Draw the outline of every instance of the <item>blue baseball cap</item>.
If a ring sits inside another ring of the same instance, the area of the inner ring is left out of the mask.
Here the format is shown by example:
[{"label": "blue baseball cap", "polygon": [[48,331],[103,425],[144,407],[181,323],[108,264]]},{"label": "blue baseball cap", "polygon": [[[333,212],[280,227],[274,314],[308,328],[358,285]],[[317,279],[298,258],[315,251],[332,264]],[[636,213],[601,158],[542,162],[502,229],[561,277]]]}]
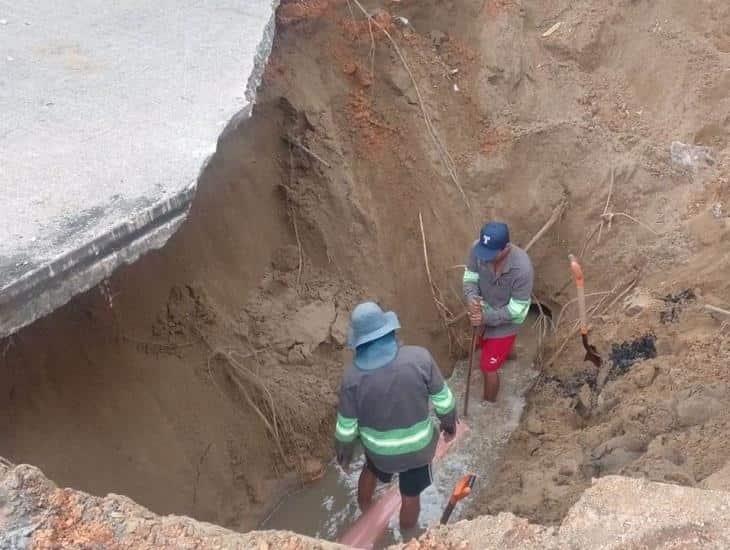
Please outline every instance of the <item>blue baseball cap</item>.
[{"label": "blue baseball cap", "polygon": [[488,222],[481,228],[479,241],[474,247],[474,253],[479,260],[490,262],[510,243],[509,231],[508,227],[505,223],[497,222]]}]

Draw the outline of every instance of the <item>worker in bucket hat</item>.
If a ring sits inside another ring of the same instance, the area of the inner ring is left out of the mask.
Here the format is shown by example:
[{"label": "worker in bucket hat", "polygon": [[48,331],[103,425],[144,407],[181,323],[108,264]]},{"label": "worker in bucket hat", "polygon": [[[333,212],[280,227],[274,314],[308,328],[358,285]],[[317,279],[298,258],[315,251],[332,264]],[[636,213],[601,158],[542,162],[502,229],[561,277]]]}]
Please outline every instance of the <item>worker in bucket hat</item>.
[{"label": "worker in bucket hat", "polygon": [[[348,343],[354,351],[352,363],[346,368],[340,391],[335,436],[337,462],[344,468],[348,467],[358,441],[362,444],[366,459],[358,482],[358,502],[363,513],[371,504],[377,481],[387,483],[398,473],[401,497],[400,524],[403,530],[415,527],[420,511],[420,493],[432,483],[431,468],[440,430],[450,437],[456,432],[456,405],[454,397],[429,351],[423,347],[399,345],[395,335],[401,324],[393,311],[384,312],[375,302],[363,302],[352,311]],[[441,424],[438,429],[430,415],[430,402]]]}]

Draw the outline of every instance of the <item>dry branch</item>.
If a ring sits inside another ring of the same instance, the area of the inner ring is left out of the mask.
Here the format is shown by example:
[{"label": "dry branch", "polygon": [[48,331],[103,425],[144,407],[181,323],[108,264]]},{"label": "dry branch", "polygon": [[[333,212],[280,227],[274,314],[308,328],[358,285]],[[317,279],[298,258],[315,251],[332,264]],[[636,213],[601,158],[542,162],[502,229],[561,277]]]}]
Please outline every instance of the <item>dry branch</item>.
[{"label": "dry branch", "polygon": [[[296,240],[298,253],[298,267],[296,284],[299,289],[304,261],[302,245],[298,229],[296,214],[293,205],[289,208]],[[293,189],[294,173],[293,156],[291,144],[289,148],[290,172],[290,178],[289,185]]]},{"label": "dry branch", "polygon": [[299,287],[301,282],[301,278],[302,274],[304,261],[303,250],[299,232],[297,220],[296,213],[292,207],[291,212],[293,226],[297,245],[298,255],[298,269],[296,283],[297,287]]},{"label": "dry branch", "polygon": [[[603,221],[600,221],[588,235],[586,238],[579,254],[580,259],[581,258],[585,257],[585,253],[589,244],[593,237],[597,232],[600,232],[603,226]],[[572,277],[566,284],[563,289],[567,287],[572,281]]]},{"label": "dry branch", "polygon": [[527,252],[561,217],[567,207],[567,201],[563,200],[553,211],[550,217],[543,226],[533,237],[523,249]]},{"label": "dry branch", "polygon": [[374,97],[375,83],[375,58],[376,46],[375,39],[372,26],[372,19],[368,17],[368,27],[371,43],[369,55],[370,59],[370,68],[371,88],[371,93]]},{"label": "dry branch", "polygon": [[297,147],[322,164],[328,168],[332,168],[331,164],[322,158],[316,153],[304,145],[296,139],[288,136],[283,136],[283,139],[291,145],[293,145]]},{"label": "dry branch", "polygon": [[[283,449],[276,406],[273,396],[264,382],[241,362],[236,360],[233,355],[217,348],[208,358],[207,367],[209,377],[222,396],[227,397],[213,375],[211,363],[215,358],[225,358],[225,364],[230,367],[229,377],[234,383],[247,403],[261,420],[274,441],[282,460],[288,467],[293,466]],[[264,414],[261,407],[257,404],[249,391],[247,384],[257,389],[269,399],[265,399],[269,415]]]},{"label": "dry branch", "polygon": [[449,339],[450,354],[453,350],[453,346],[455,342],[460,345],[458,340],[453,333],[450,327],[453,319],[453,314],[444,303],[442,294],[439,288],[434,282],[431,273],[422,214],[419,210],[419,224],[421,236],[425,269],[431,292],[433,301],[435,305],[444,328],[447,332]]},{"label": "dry branch", "polygon": [[612,219],[610,218],[606,220],[606,216],[609,208],[615,182],[615,168],[612,166],[610,170],[610,182],[609,189],[603,213],[602,214],[598,232],[597,243],[600,244],[601,237],[604,224],[605,220],[609,223],[608,231],[611,227]]},{"label": "dry branch", "polygon": [[[572,304],[577,302],[578,298],[573,298],[564,304],[559,313],[556,321],[554,324],[554,331],[556,334],[559,327],[564,314],[567,308]],[[601,291],[599,292],[595,292],[589,293],[585,295],[586,298],[594,296],[599,296],[610,295],[612,291]]]},{"label": "dry branch", "polygon": [[533,294],[532,299],[537,306],[539,311],[539,315],[533,326],[537,331],[537,350],[536,361],[539,366],[542,367],[544,347],[544,341],[552,321],[544,312],[542,305]]},{"label": "dry branch", "polygon": [[726,316],[730,316],[730,311],[711,305],[707,304],[706,304],[702,307],[708,311],[715,313],[721,314]]},{"label": "dry branch", "polygon": [[[610,175],[610,183],[607,197],[603,212],[600,217],[601,221],[599,222],[597,244],[600,244],[602,234],[604,225],[607,224],[607,231],[610,231],[613,222],[613,218],[619,216],[624,217],[645,228],[655,235],[658,235],[658,232],[636,218],[624,212],[614,212],[610,210],[612,197],[615,183],[615,168],[611,166]],[[631,180],[637,169],[636,165],[624,179],[627,182]],[[593,232],[587,239],[582,251],[583,253],[593,235]]]},{"label": "dry branch", "polygon": [[616,303],[630,292],[636,285],[638,283],[639,277],[637,276],[630,282],[624,290],[620,293],[609,303],[605,309],[608,310],[612,308]]},{"label": "dry branch", "polygon": [[626,218],[630,220],[643,227],[655,235],[659,235],[659,233],[643,222],[628,214],[623,212],[610,212],[601,217],[608,220],[609,228],[610,229],[612,222],[613,218],[617,216],[621,216]]},{"label": "dry branch", "polygon": [[[283,462],[288,467],[292,467],[293,465],[284,451],[279,430],[279,417],[273,396],[267,385],[263,382],[257,374],[244,366],[242,362],[233,357],[238,353],[241,359],[252,357],[257,358],[257,355],[267,350],[266,349],[254,350],[248,354],[242,354],[236,350],[227,350],[214,347],[196,324],[190,328],[201,340],[209,350],[210,354],[207,361],[207,372],[213,384],[223,397],[227,397],[213,375],[212,368],[212,361],[217,358],[223,358],[231,370],[228,374],[230,378],[238,388],[247,404],[252,408],[274,440],[275,444]],[[269,412],[269,418],[256,403],[243,381],[246,381],[269,398],[264,400],[268,406]]]}]

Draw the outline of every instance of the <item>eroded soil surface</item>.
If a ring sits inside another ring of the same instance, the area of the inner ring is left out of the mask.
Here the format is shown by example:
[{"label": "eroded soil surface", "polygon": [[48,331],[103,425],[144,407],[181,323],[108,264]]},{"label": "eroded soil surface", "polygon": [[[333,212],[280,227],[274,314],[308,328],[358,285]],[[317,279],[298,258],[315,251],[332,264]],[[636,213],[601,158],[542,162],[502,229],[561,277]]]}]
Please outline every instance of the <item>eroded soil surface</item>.
[{"label": "eroded soil surface", "polygon": [[[560,205],[566,204],[562,217],[530,250],[537,274],[535,294],[554,314],[546,333],[542,376],[528,398],[528,410],[508,445],[489,490],[479,491],[473,513],[510,511],[539,522],[559,522],[594,477],[615,473],[695,486],[723,465],[729,449],[727,316],[705,310],[706,303],[728,310],[729,229],[728,146],[730,122],[730,6],[725,0],[616,0],[496,0],[365,2],[375,16],[369,25],[354,1],[283,1],[275,44],[252,121],[226,136],[206,170],[190,218],[167,247],[116,273],[101,292],[94,289],[0,345],[0,456],[37,465],[56,482],[98,494],[123,493],[158,513],[180,513],[243,530],[254,526],[285,489],[319,475],[331,455],[331,433],[342,366],[348,309],[360,298],[375,298],[400,314],[403,340],[431,348],[445,372],[463,353],[470,333],[463,320],[444,326],[460,312],[461,267],[479,223],[490,217],[509,221],[514,242],[525,245]],[[596,369],[586,362],[574,329],[576,313],[566,254],[579,254],[586,272],[593,341],[607,361],[612,345],[653,334],[657,356],[610,373],[602,387]],[[696,297],[679,306],[671,299],[689,288]],[[427,245],[432,285],[424,268],[423,234]],[[684,145],[708,147],[687,156]]]}]

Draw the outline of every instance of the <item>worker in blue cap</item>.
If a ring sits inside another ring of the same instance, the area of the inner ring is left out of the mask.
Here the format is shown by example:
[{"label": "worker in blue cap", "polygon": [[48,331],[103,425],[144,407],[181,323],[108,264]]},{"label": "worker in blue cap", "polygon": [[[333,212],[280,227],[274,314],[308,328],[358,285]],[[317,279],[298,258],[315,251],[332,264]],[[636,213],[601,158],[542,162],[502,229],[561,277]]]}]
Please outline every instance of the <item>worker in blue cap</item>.
[{"label": "worker in blue cap", "polygon": [[[358,484],[358,502],[363,512],[370,507],[377,482],[388,483],[397,473],[402,501],[400,513],[400,528],[409,529],[415,527],[420,511],[420,493],[431,484],[431,465],[441,430],[449,437],[455,435],[457,418],[455,399],[429,351],[423,347],[399,345],[395,335],[401,324],[393,311],[384,312],[375,302],[363,302],[352,311],[348,345],[355,351],[352,363],[346,370],[341,385],[335,435],[335,444],[338,463],[345,468],[350,464],[357,441],[362,444],[366,459]],[[431,417],[429,401],[440,421],[438,429]]]},{"label": "worker in blue cap", "polygon": [[481,360],[480,365],[484,380],[483,398],[487,403],[496,401],[500,385],[499,371],[512,351],[518,331],[525,320],[530,308],[534,277],[534,271],[528,253],[511,243],[508,226],[501,222],[489,222],[482,227],[478,240],[471,246],[463,279],[463,291],[469,310],[469,317],[472,324],[480,333]]}]

